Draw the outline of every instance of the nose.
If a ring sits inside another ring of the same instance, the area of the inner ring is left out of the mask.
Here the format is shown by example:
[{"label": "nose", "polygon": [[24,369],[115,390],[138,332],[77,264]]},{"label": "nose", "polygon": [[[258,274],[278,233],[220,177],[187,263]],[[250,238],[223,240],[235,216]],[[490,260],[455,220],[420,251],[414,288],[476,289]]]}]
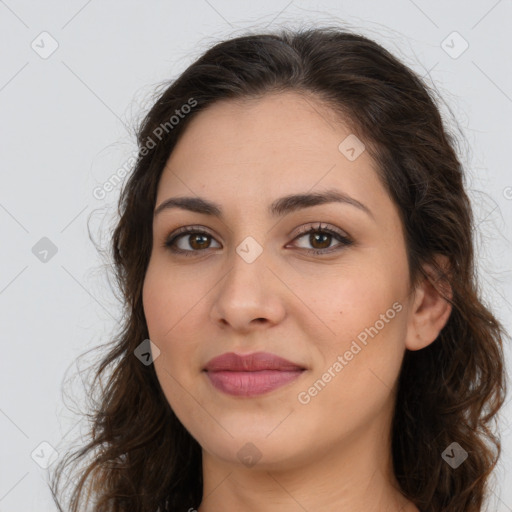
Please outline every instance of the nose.
[{"label": "nose", "polygon": [[235,252],[230,262],[231,266],[226,275],[221,280],[212,297],[211,319],[215,324],[224,329],[229,327],[241,333],[246,333],[256,329],[267,328],[281,322],[285,316],[284,295],[287,289],[271,269],[267,266],[268,262],[264,252],[254,261],[250,263],[246,261]]}]

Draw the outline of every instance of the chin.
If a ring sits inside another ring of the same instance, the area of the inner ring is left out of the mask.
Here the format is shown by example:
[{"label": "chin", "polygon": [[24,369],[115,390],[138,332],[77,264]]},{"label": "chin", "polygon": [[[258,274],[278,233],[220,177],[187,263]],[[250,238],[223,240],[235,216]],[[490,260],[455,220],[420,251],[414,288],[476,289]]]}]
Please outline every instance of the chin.
[{"label": "chin", "polygon": [[281,470],[290,469],[297,465],[305,454],[302,449],[304,445],[303,441],[279,431],[279,426],[276,430],[277,423],[273,422],[271,427],[266,425],[258,428],[251,424],[247,424],[245,429],[241,424],[237,430],[232,430],[229,426],[225,427],[234,436],[232,437],[221,429],[223,433],[204,432],[204,436],[196,437],[203,450],[226,463],[239,465],[243,467],[270,470]]}]

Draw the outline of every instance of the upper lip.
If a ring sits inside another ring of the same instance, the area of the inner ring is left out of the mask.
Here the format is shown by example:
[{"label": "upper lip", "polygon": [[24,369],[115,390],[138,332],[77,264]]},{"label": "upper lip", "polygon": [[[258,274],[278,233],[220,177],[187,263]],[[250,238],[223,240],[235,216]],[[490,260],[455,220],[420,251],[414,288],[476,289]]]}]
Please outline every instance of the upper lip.
[{"label": "upper lip", "polygon": [[304,370],[306,369],[302,366],[271,353],[263,352],[258,352],[245,355],[241,355],[231,352],[216,357],[210,360],[203,369],[207,371],[247,371],[245,372],[267,370],[290,371]]}]

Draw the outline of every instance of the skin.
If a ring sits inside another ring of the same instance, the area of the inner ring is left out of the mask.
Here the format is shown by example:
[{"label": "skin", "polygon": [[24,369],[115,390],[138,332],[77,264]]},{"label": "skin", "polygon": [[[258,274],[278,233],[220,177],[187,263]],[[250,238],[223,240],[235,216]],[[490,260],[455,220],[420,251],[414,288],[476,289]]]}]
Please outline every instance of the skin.
[{"label": "skin", "polygon": [[[175,208],[162,211],[153,220],[154,243],[142,294],[151,341],[161,350],[154,363],[159,381],[173,411],[202,448],[204,488],[200,512],[224,510],[283,512],[337,510],[356,512],[419,511],[400,492],[392,471],[390,432],[397,380],[405,350],[419,350],[433,342],[448,319],[451,308],[427,279],[411,290],[404,238],[398,211],[377,176],[374,162],[366,150],[351,162],[337,147],[353,131],[315,97],[288,92],[269,94],[258,99],[219,102],[198,114],[190,123],[166,164],[158,189],[156,207],[170,197],[200,196],[220,204],[223,211],[223,219]],[[268,351],[308,368],[299,378],[274,391],[252,398],[231,396],[214,389],[202,369],[210,359],[226,352],[248,353]],[[321,191],[335,188],[366,204],[373,216],[349,204],[331,203],[296,210],[280,218],[271,217],[266,210],[275,199],[289,194]],[[374,325],[397,302],[403,307],[394,316],[336,373],[331,367],[364,329]],[[354,243],[344,247],[335,237],[319,242],[296,231],[302,226],[318,226],[319,222],[348,236]],[[194,235],[184,234],[177,245],[192,256],[176,254],[164,246],[165,240],[181,226],[201,226],[209,235],[194,245]],[[250,235],[264,251],[250,264],[235,250]],[[331,380],[306,405],[297,399],[331,368]],[[250,468],[237,455],[250,441],[261,456]],[[324,247],[324,255],[306,253]]]}]

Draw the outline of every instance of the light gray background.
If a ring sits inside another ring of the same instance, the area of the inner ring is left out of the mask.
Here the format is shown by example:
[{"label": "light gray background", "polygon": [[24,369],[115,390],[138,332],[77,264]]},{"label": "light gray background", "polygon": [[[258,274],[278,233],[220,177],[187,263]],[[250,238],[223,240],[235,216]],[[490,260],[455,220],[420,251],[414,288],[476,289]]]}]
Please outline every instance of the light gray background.
[{"label": "light gray background", "polygon": [[[136,147],[130,130],[149,106],[156,83],[176,77],[197,56],[218,39],[240,33],[251,27],[257,30],[300,25],[342,23],[376,39],[437,87],[457,121],[466,140],[461,148],[480,233],[478,252],[483,294],[507,329],[512,332],[510,252],[512,200],[510,161],[512,98],[512,37],[511,33],[512,7],[510,0],[455,1],[397,0],[268,1],[196,0],[186,2],[154,0],[149,2],[84,0],[35,2],[8,0],[0,2],[0,89],[1,157],[0,220],[2,247],[0,258],[0,307],[2,336],[0,418],[0,512],[55,510],[46,485],[46,471],[37,464],[52,461],[51,448],[61,451],[85,429],[65,407],[61,393],[64,376],[72,377],[77,368],[75,361],[87,348],[106,342],[117,326],[119,308],[100,265],[104,263],[89,240],[86,223],[90,214],[93,235],[104,247],[109,243],[108,230],[113,222],[119,186],[100,199],[92,193],[123,166]],[[508,404],[502,417],[503,457],[497,470],[489,511],[512,512],[512,410]],[[57,254],[35,257],[45,236],[57,247]],[[81,381],[75,379],[74,392],[80,407]]]}]

